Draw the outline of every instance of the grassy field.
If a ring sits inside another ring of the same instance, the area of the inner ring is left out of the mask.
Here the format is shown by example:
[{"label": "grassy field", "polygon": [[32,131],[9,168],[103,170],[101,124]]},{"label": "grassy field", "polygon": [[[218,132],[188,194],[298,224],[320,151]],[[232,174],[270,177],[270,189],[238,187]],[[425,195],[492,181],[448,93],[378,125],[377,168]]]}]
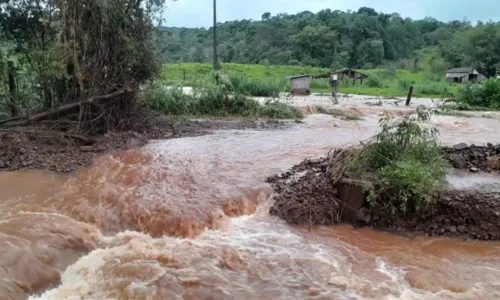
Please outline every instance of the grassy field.
[{"label": "grassy field", "polygon": [[[453,97],[460,86],[451,84],[445,81],[443,76],[438,75],[431,76],[429,71],[424,69],[418,72],[411,72],[407,70],[383,69],[358,70],[371,76],[361,84],[358,80],[353,87],[352,80],[347,80],[340,83],[338,93],[366,95],[377,95],[391,97],[402,97],[407,95],[410,86],[414,86],[414,97],[442,98],[446,88],[445,97]],[[330,69],[293,66],[275,66],[232,64],[222,64],[221,68],[222,72],[243,75],[250,79],[266,81],[282,81],[282,91],[288,91],[288,85],[286,77],[304,74],[316,74],[328,72]],[[212,72],[212,66],[209,64],[187,63],[185,64],[171,64],[163,66],[162,75],[162,80],[168,84],[175,85],[194,86],[199,85],[199,80]],[[330,93],[331,89],[327,80],[313,80],[311,87],[312,92]],[[422,65],[426,66],[429,54],[423,61]]]},{"label": "grassy field", "polygon": [[[232,73],[241,74],[251,79],[272,80],[284,80],[286,77],[304,74],[315,74],[328,72],[328,69],[293,66],[266,66],[260,65],[238,64],[229,63],[221,65],[221,71],[225,73]],[[213,69],[212,64],[188,63],[183,64],[169,64],[164,66],[162,72],[162,79],[168,83],[173,84],[182,84],[187,85],[194,84],[199,78],[211,73]]]}]

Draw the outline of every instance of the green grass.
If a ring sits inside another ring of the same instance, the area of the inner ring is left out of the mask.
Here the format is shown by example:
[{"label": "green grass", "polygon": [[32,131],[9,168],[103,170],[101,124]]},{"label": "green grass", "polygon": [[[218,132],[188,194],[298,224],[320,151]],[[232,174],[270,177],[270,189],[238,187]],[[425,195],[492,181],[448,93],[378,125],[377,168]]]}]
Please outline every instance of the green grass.
[{"label": "green grass", "polygon": [[[446,88],[445,98],[454,97],[462,86],[457,84],[452,84],[445,81],[444,74],[431,74],[428,63],[435,54],[431,48],[430,53],[422,54],[421,70],[415,73],[408,70],[398,69],[391,67],[358,71],[368,74],[370,78],[364,80],[362,86],[358,80],[353,87],[352,79],[340,82],[338,92],[343,94],[376,95],[387,97],[406,97],[410,86],[414,86],[413,97],[442,98]],[[304,74],[318,74],[328,72],[330,69],[293,66],[269,66],[249,64],[236,64],[230,63],[221,65],[221,71],[231,77],[245,77],[248,84],[247,94],[256,95],[265,94],[267,97],[271,90],[275,93],[278,88],[281,92],[288,91],[289,87],[286,77]],[[185,64],[170,64],[163,67],[161,78],[168,85],[201,86],[200,79],[214,73],[211,64],[187,63]],[[311,81],[311,91],[315,93],[332,93],[327,79],[317,79]]]},{"label": "green grass", "polygon": [[[282,80],[290,76],[306,74],[316,74],[328,72],[330,69],[293,66],[269,66],[249,64],[243,64],[225,63],[221,65],[221,72],[228,74],[238,74],[245,75],[248,79],[271,80]],[[195,85],[198,78],[205,76],[213,72],[213,68],[211,64],[189,63],[183,64],[169,64],[163,66],[161,79],[170,84],[185,85]],[[184,82],[184,70],[186,75],[186,79]]]}]

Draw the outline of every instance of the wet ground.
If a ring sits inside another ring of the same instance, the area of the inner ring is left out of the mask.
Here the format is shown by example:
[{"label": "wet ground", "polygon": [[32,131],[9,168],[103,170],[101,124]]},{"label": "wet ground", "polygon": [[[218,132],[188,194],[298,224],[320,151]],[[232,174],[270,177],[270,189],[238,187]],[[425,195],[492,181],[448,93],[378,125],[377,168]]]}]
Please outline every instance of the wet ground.
[{"label": "wet ground", "polygon": [[[280,220],[268,215],[271,190],[264,178],[285,170],[304,159],[322,157],[330,148],[360,141],[371,136],[377,129],[377,115],[368,107],[360,107],[362,121],[344,121],[325,115],[311,115],[301,124],[282,130],[240,130],[218,131],[211,135],[154,141],[143,148],[103,155],[90,167],[69,176],[56,175],[45,171],[23,171],[0,174],[0,252],[0,299],[65,299],[404,299],[500,299],[500,244],[419,237],[412,240],[366,229],[356,230],[348,226],[313,228],[290,227]],[[500,121],[494,119],[445,117],[440,115],[431,122],[440,130],[443,143],[451,145],[459,142],[480,143],[497,140]],[[232,218],[229,225],[205,231],[195,238],[152,237],[164,234],[189,236],[204,224],[210,228],[212,213],[233,200],[240,214],[251,214]],[[245,199],[259,204],[257,212],[243,204]]]}]

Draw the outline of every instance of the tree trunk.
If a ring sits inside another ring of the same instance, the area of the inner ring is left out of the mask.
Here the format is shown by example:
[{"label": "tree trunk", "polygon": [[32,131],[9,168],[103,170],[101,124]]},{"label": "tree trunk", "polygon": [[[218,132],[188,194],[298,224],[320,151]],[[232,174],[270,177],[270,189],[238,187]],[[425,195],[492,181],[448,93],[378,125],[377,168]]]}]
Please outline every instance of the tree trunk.
[{"label": "tree trunk", "polygon": [[17,101],[18,95],[16,78],[17,76],[15,68],[12,62],[8,60],[8,77],[9,99],[9,103],[8,105],[10,110],[11,116],[11,117],[15,117],[19,116],[20,113]]}]

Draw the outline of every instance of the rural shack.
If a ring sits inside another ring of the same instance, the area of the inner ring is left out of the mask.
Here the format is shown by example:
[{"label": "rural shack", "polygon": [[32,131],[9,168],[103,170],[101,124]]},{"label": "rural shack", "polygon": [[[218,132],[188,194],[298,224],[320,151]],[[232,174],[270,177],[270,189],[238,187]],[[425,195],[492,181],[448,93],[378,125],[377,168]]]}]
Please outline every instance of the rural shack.
[{"label": "rural shack", "polygon": [[459,83],[476,82],[488,79],[485,75],[479,73],[478,71],[471,67],[468,68],[454,68],[447,71],[446,76],[447,80],[451,82]]},{"label": "rural shack", "polygon": [[294,95],[309,95],[310,93],[310,87],[311,77],[313,76],[306,74],[308,75],[303,75],[288,77],[290,81],[290,93]]},{"label": "rural shack", "polygon": [[342,80],[347,78],[349,79],[353,79],[353,85],[355,84],[356,80],[360,80],[360,84],[362,84],[363,80],[369,77],[369,75],[363,73],[349,68],[344,68],[338,70],[323,74],[315,75],[314,78],[329,78],[332,80],[335,76],[335,81]]}]

